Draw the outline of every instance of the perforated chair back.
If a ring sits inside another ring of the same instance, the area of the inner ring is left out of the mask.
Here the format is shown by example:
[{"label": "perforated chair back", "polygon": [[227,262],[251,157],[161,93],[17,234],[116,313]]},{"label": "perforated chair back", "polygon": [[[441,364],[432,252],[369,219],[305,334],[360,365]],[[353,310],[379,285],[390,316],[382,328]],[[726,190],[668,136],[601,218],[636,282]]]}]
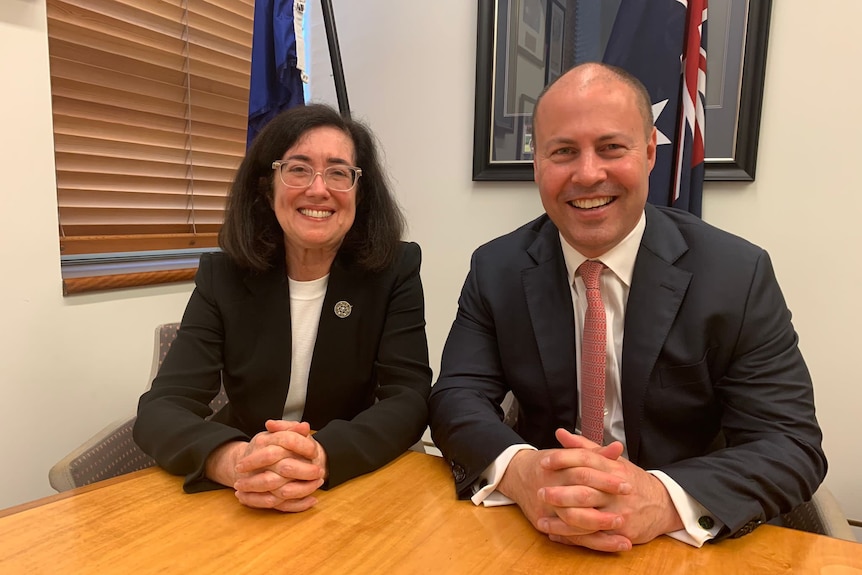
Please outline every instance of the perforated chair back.
[{"label": "perforated chair back", "polygon": [[838,502],[825,485],[821,485],[810,500],[798,506],[789,513],[781,515],[781,519],[784,526],[796,529],[846,540],[857,542],[849,523]]},{"label": "perforated chair back", "polygon": [[[132,431],[136,419],[134,415],[113,422],[98,432],[55,464],[49,471],[49,483],[56,490],[60,492],[124,474],[154,466],[156,462],[141,450],[133,440]],[[157,326],[153,367],[150,379],[152,381],[176,336],[180,323],[170,323]],[[223,389],[210,405],[214,412],[224,406],[228,401]]]}]

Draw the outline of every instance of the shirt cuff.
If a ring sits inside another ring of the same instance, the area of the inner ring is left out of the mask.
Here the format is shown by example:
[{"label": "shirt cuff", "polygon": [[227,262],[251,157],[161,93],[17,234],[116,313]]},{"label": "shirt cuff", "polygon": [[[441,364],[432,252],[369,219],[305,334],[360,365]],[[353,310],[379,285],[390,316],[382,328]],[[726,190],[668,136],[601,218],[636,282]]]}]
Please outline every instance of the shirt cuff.
[{"label": "shirt cuff", "polygon": [[668,536],[695,547],[699,548],[706,542],[714,538],[725,525],[714,518],[711,513],[696,500],[685,492],[679,484],[662,471],[656,470],[647,470],[664,485],[670,496],[675,508],[683,523],[684,528],[667,534]]},{"label": "shirt cuff", "polygon": [[536,450],[536,448],[528,444],[516,444],[508,447],[487,467],[473,486],[474,495],[470,498],[475,505],[483,505],[489,507],[515,504],[512,500],[496,490],[509,464],[516,453],[524,449]]}]

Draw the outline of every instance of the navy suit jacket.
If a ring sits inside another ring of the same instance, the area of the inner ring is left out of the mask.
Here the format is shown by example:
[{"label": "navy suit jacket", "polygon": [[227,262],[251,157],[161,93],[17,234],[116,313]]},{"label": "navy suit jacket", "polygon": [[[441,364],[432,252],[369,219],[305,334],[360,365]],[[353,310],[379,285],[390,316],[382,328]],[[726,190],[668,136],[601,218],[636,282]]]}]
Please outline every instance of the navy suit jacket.
[{"label": "navy suit jacket", "polygon": [[[629,459],[642,468],[663,470],[729,528],[722,535],[744,532],[808,499],[826,474],[826,462],[814,409],[811,379],[797,345],[798,338],[766,252],[683,211],[646,205],[646,229],[637,256],[626,310],[621,372],[622,407]],[[539,448],[559,447],[553,433],[559,427],[574,431],[578,413],[574,312],[558,230],[546,215],[479,248],[474,254],[443,355],[440,376],[432,391],[430,404],[433,439],[451,464],[459,496],[466,498],[481,472],[509,445],[527,442]],[[515,430],[502,423],[499,403],[512,390],[520,409]]]},{"label": "navy suit jacket", "polygon": [[[225,254],[205,254],[201,259],[194,290],[175,339],[150,389],[140,399],[133,439],[170,473],[185,475],[187,492],[220,487],[204,478],[206,457],[218,446],[232,440],[247,440],[264,429],[266,419],[281,419],[289,387],[291,368],[291,320],[287,276],[283,265],[258,275],[239,269]],[[405,451],[421,437],[427,423],[427,402],[431,380],[425,331],[423,290],[419,274],[421,254],[418,244],[403,244],[396,262],[380,273],[364,272],[336,258],[331,269],[312,358],[303,421],[308,421],[326,452],[329,471],[326,488],[380,467]],[[223,383],[229,403],[209,420],[203,419],[211,414],[208,405]],[[340,318],[333,310],[340,300],[352,304],[350,316]]]}]

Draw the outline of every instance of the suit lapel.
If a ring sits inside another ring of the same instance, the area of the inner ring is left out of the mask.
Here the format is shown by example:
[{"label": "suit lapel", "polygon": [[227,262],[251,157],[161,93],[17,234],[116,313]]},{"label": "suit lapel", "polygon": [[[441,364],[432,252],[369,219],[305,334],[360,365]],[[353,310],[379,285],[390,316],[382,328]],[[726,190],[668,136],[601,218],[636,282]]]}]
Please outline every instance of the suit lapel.
[{"label": "suit lapel", "polygon": [[624,421],[629,459],[637,463],[640,444],[640,422],[642,415],[644,398],[653,368],[684,298],[691,278],[691,273],[675,267],[674,262],[689,249],[678,229],[670,219],[648,203],[646,209],[647,224],[636,261],[626,309],[621,382]]},{"label": "suit lapel", "polygon": [[558,410],[557,421],[567,422],[574,427],[578,410],[575,359],[574,310],[557,228],[548,219],[540,230],[536,239],[527,251],[535,262],[536,266],[525,268],[522,272],[523,287],[547,386],[553,409]]},{"label": "suit lapel", "polygon": [[[329,419],[333,404],[333,394],[345,394],[349,392],[342,387],[355,379],[357,366],[355,358],[357,348],[361,347],[363,334],[361,330],[363,313],[369,313],[368,290],[374,290],[374,280],[354,268],[348,267],[337,257],[332,266],[321,313],[308,381],[307,395],[303,419],[312,423]],[[348,304],[351,308],[348,315],[343,305],[336,306],[339,302]],[[335,350],[340,354],[333,358],[331,350]]]},{"label": "suit lapel", "polygon": [[253,356],[259,358],[278,358],[278,365],[267,365],[261,368],[274,373],[270,380],[278,382],[265,391],[267,397],[257,404],[262,411],[258,415],[261,421],[268,418],[281,419],[288,390],[291,371],[292,341],[289,290],[284,262],[267,272],[246,275],[244,282],[252,295],[243,322],[252,332],[249,337],[255,347]]}]

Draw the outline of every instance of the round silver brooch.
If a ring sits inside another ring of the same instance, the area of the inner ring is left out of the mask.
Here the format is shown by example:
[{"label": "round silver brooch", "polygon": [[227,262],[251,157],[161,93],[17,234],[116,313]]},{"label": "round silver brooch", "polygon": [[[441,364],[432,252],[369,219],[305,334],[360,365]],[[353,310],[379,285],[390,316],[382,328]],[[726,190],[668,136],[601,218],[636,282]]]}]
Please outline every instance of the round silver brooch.
[{"label": "round silver brooch", "polygon": [[352,311],[352,305],[346,301],[343,300],[336,303],[334,309],[336,316],[343,319],[348,317]]}]

